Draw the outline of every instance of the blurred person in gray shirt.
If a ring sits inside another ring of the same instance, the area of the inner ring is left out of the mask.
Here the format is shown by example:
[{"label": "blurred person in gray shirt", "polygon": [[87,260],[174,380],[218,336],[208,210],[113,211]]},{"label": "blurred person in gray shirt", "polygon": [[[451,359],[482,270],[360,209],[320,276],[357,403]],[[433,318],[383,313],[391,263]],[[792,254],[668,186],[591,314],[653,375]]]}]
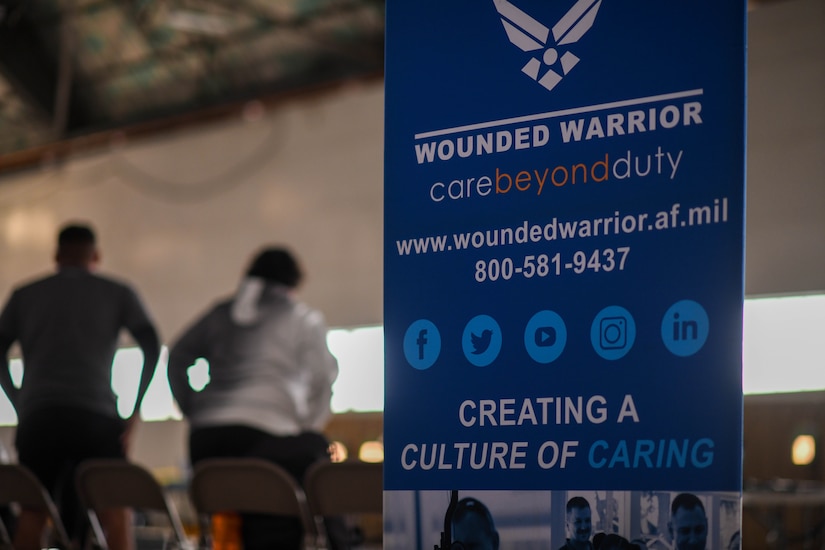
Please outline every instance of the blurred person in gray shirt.
[{"label": "blurred person in gray shirt", "polygon": [[[327,329],[322,314],[298,300],[295,294],[303,275],[295,256],[286,248],[273,247],[262,250],[252,261],[235,295],[219,301],[193,323],[170,348],[168,375],[173,394],[190,425],[189,450],[192,465],[209,458],[251,457],[269,460],[285,468],[301,484],[308,467],[317,460],[329,458],[329,444],[322,432],[331,415],[332,385],[338,375],[338,364],[326,344]],[[244,513],[242,517],[242,537],[245,550],[276,548],[299,548],[301,544],[301,524],[293,518],[259,517]],[[200,357],[208,362],[210,382],[200,391],[194,391],[188,380],[188,370]],[[341,525],[327,525],[333,544]]]},{"label": "blurred person in gray shirt", "polygon": [[[126,458],[131,438],[143,399],[156,369],[160,348],[156,330],[136,292],[126,283],[96,273],[100,255],[92,228],[84,224],[69,224],[59,232],[56,256],[57,272],[14,289],[0,316],[0,384],[14,407],[18,418],[15,442],[19,462],[33,471],[57,502],[67,531],[77,541],[86,523],[75,492],[74,475],[76,466],[84,460],[95,458]],[[120,417],[111,384],[112,364],[122,329],[129,332],[142,351],[144,360],[134,409],[125,420]],[[115,509],[102,513],[101,519],[111,550],[124,550],[134,547],[130,510]],[[24,508],[18,520],[14,544],[17,550],[39,549],[46,516]],[[7,356],[14,342],[19,343],[25,373],[20,388],[13,385]]]}]

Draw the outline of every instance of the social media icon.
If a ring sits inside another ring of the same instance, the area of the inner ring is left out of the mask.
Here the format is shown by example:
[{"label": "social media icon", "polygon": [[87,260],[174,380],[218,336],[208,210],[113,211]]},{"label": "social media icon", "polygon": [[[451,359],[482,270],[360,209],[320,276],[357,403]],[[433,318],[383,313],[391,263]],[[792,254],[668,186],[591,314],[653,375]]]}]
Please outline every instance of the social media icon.
[{"label": "social media icon", "polygon": [[440,333],[437,328],[431,321],[425,319],[421,319],[412,323],[408,328],[404,336],[403,349],[405,357],[410,365],[414,368],[420,370],[425,370],[431,367],[439,357],[441,349],[441,340]]},{"label": "social media icon", "polygon": [[625,356],[630,350],[635,342],[636,332],[635,321],[630,313],[625,309],[619,306],[609,306],[600,311],[593,320],[591,327],[591,344],[598,355],[607,360],[615,360]]},{"label": "social media icon", "polygon": [[619,316],[615,317],[608,317],[600,319],[599,344],[602,350],[617,349],[622,349],[626,347],[627,339],[627,318]]},{"label": "social media icon", "polygon": [[546,347],[553,346],[557,339],[557,334],[555,328],[547,326],[543,326],[536,329],[534,335],[534,341],[537,347]]},{"label": "social media icon", "polygon": [[465,327],[462,339],[462,348],[466,357],[471,364],[481,367],[490,365],[498,356],[501,349],[502,341],[501,329],[496,321],[488,315],[478,315],[469,321]]},{"label": "social media icon", "polygon": [[697,302],[690,300],[682,300],[672,305],[667,311],[663,317],[661,325],[661,335],[666,348],[675,355],[682,357],[690,356],[698,352],[704,346],[709,334],[709,320],[705,309]]},{"label": "social media icon", "polygon": [[492,341],[493,330],[489,329],[482,330],[480,336],[470,332],[471,345],[473,349],[472,353],[476,355],[482,354],[487,351]]},{"label": "social media icon", "polygon": [[567,334],[565,323],[557,313],[547,310],[536,313],[528,322],[524,334],[525,348],[532,359],[539,363],[546,364],[555,361],[561,354],[566,346]]},{"label": "social media icon", "polygon": [[426,328],[419,329],[418,338],[414,341],[418,347],[418,360],[422,362],[425,358],[425,353],[426,345],[429,341],[427,337],[430,331],[430,330]]}]

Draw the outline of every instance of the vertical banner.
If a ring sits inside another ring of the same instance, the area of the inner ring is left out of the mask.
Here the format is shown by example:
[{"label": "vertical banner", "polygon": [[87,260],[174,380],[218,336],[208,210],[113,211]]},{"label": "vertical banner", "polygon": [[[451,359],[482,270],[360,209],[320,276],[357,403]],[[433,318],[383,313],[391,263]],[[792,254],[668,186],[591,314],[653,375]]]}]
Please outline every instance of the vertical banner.
[{"label": "vertical banner", "polygon": [[606,548],[613,539],[624,538],[644,549],[738,548],[742,469],[742,319],[744,264],[745,3],[701,0],[659,2],[638,0],[391,0],[387,1],[385,180],[385,548]]}]

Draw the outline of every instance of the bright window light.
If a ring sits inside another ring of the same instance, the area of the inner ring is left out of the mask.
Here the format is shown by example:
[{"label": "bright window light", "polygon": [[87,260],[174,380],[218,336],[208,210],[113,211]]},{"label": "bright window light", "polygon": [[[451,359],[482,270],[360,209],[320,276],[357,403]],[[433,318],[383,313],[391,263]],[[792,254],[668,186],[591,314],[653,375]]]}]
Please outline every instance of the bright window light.
[{"label": "bright window light", "polygon": [[[744,309],[744,362],[743,385],[745,394],[774,393],[825,390],[825,369],[822,361],[821,344],[825,322],[825,294],[746,299]],[[384,357],[383,326],[373,326],[348,329],[329,330],[327,341],[330,349],[339,361],[339,376],[333,387],[332,409],[336,413],[382,411],[384,398]],[[121,414],[127,414],[133,406],[139,377],[141,354],[136,348],[118,350],[113,367],[112,387],[118,397],[118,408]],[[180,419],[181,415],[173,400],[166,378],[167,350],[164,348],[157,370],[143,404],[141,413],[144,420]],[[189,371],[190,384],[197,390],[203,389],[209,381],[209,370],[205,361],[199,361]],[[15,425],[17,418],[6,396],[0,391],[0,425]],[[12,378],[19,386],[23,373],[23,366],[19,359],[12,359],[10,365]]]},{"label": "bright window light", "polygon": [[[0,389],[0,426],[5,425],[17,425],[17,416],[10,402],[4,392]],[[22,382],[23,366],[21,359],[10,359],[9,364],[10,373],[14,385],[19,388]]]},{"label": "bright window light", "polygon": [[384,399],[384,355],[383,326],[375,326],[350,329],[335,329],[329,331],[327,340],[330,350],[339,361],[339,375],[333,387],[332,410],[336,413],[351,411],[361,412],[382,411]]},{"label": "bright window light", "polygon": [[21,359],[17,358],[18,359],[12,359],[9,363],[10,376],[14,385],[19,388],[22,382],[23,374],[23,363]]},{"label": "bright window light", "polygon": [[[384,361],[383,326],[373,326],[350,329],[334,329],[329,331],[327,340],[329,348],[339,362],[339,375],[333,387],[332,409],[336,413],[351,411],[366,412],[383,410],[384,386]],[[134,406],[140,374],[142,355],[138,348],[123,348],[116,353],[112,371],[112,388],[117,398],[118,410],[122,417],[129,413]],[[144,421],[156,421],[182,418],[181,414],[173,399],[167,380],[167,365],[168,351],[164,346],[157,369],[143,402],[140,415]],[[190,385],[198,392],[209,383],[209,367],[206,361],[200,359],[188,371]],[[4,393],[0,390],[0,425],[15,425],[17,420],[16,414]],[[9,364],[13,380],[19,386],[23,376],[23,363],[18,359],[12,359]]]},{"label": "bright window light", "polygon": [[187,371],[188,381],[190,386],[194,391],[199,392],[203,390],[209,383],[211,379],[209,368],[209,364],[204,358],[198,358],[195,362]]},{"label": "bright window light", "polygon": [[749,299],[744,304],[744,336],[743,359],[744,367],[743,386],[745,394],[780,393],[821,390],[825,389],[825,370],[822,357],[823,329],[825,325],[825,294]]},{"label": "bright window light", "polygon": [[[117,351],[114,360],[112,372],[112,388],[117,398],[118,413],[125,418],[133,409],[137,394],[142,362],[142,352],[137,348],[125,348]],[[183,418],[172,397],[167,378],[167,370],[168,350],[164,345],[162,349],[156,371],[145,396],[141,408],[141,418],[145,421],[156,421]]]}]

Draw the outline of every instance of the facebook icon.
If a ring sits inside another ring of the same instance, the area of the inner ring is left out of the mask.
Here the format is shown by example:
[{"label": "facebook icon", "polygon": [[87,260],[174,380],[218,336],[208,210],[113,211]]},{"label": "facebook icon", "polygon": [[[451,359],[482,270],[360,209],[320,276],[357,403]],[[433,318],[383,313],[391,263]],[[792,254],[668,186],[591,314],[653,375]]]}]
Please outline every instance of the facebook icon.
[{"label": "facebook icon", "polygon": [[411,324],[406,331],[403,344],[403,349],[406,360],[414,369],[423,370],[430,368],[436,361],[440,354],[441,342],[440,334],[437,328],[431,321],[424,319],[419,319]]},{"label": "facebook icon", "polygon": [[416,341],[419,347],[419,352],[418,357],[419,361],[423,361],[425,357],[424,352],[424,347],[427,342],[427,337],[428,329],[424,328],[419,331],[419,335]]}]

